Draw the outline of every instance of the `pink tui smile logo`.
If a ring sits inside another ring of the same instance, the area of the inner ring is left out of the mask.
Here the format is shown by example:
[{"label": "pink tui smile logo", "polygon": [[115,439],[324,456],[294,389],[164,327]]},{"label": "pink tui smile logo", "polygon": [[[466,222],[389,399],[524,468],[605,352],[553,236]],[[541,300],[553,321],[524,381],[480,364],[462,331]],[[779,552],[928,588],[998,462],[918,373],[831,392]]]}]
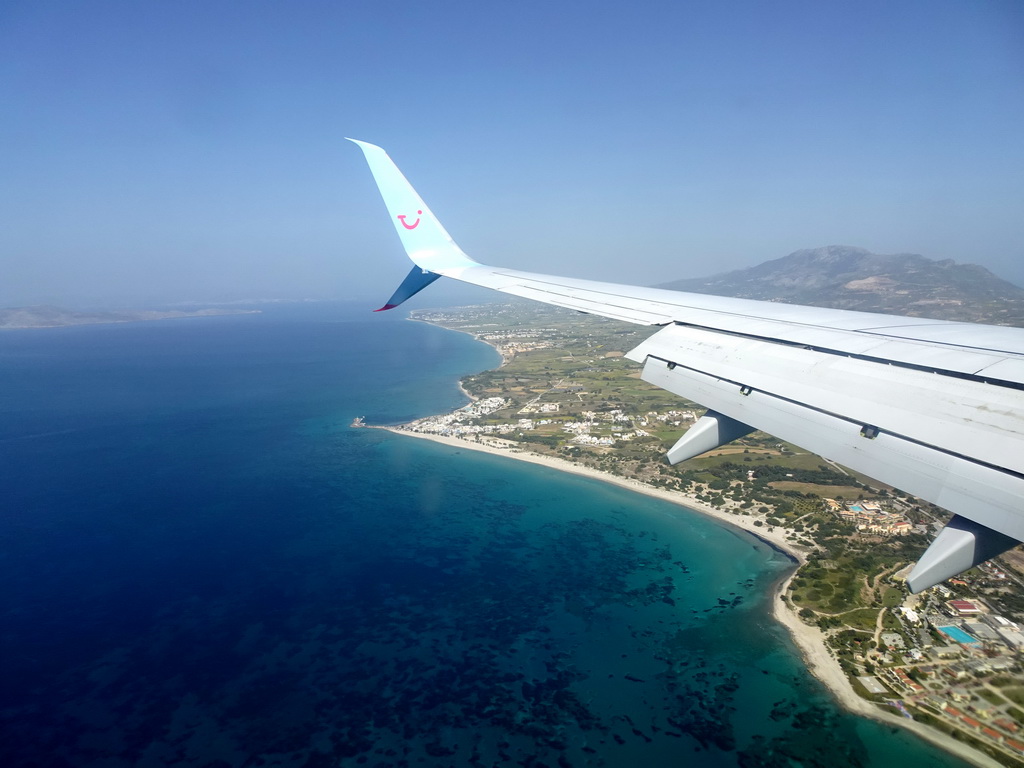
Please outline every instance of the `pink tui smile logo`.
[{"label": "pink tui smile logo", "polygon": [[[417,218],[415,222],[411,224],[406,222],[407,215],[398,215],[397,217],[403,226],[408,230],[412,230],[416,228],[420,222],[420,218]],[[422,210],[418,210],[416,215],[421,216],[423,212]]]}]

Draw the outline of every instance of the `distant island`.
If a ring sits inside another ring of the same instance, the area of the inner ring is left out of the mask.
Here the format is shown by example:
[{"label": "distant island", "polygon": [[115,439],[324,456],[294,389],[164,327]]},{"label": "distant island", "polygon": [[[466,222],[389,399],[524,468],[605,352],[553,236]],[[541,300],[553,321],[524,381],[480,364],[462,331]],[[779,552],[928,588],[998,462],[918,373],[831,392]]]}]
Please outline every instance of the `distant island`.
[{"label": "distant island", "polygon": [[28,307],[0,308],[0,329],[52,328],[79,325],[134,322],[166,319],[259,313],[260,310],[244,309],[209,308],[189,311],[179,310],[131,310],[86,312],[69,310],[52,306],[30,306]]}]

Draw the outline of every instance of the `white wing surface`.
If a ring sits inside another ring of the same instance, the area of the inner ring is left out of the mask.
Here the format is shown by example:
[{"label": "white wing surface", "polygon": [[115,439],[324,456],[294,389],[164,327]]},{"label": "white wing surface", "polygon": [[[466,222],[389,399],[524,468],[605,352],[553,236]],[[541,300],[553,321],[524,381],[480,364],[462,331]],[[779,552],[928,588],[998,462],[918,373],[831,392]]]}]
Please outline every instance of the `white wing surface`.
[{"label": "white wing surface", "polygon": [[956,513],[908,577],[911,590],[920,591],[1000,553],[1024,538],[1024,329],[854,312],[703,295],[553,276],[492,267],[473,261],[458,247],[381,147],[359,141],[401,240],[415,267],[384,308],[396,306],[440,275],[559,306],[661,329],[627,355],[643,365],[643,379],[711,409],[667,454],[671,462],[683,461],[758,428]]}]

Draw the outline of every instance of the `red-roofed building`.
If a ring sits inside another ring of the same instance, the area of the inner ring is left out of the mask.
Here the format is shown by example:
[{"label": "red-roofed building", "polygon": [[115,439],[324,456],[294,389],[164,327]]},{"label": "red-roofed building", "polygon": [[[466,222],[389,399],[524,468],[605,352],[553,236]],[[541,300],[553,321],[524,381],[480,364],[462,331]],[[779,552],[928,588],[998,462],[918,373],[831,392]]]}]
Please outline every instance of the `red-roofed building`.
[{"label": "red-roofed building", "polygon": [[1019,730],[1019,726],[1013,721],[1006,719],[999,719],[994,721],[995,725],[1010,733],[1015,733]]},{"label": "red-roofed building", "polygon": [[947,604],[953,612],[959,615],[977,615],[981,613],[980,609],[975,603],[964,600],[952,600],[947,602]]}]

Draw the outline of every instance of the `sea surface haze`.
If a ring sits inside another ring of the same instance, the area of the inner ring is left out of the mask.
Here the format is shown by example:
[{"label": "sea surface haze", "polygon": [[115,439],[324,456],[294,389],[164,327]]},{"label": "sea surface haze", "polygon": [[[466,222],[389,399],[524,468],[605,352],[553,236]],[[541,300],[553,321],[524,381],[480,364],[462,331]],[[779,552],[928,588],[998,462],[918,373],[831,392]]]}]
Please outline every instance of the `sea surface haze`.
[{"label": "sea surface haze", "polygon": [[263,314],[0,333],[0,583],[4,584],[0,641],[0,765],[117,768],[124,766],[493,766],[958,766],[963,764],[901,731],[843,713],[805,669],[783,629],[770,620],[768,594],[793,564],[759,540],[667,503],[575,475],[374,430],[349,427],[356,415],[373,424],[398,423],[463,405],[457,379],[501,362],[494,350],[461,334],[339,303],[265,307]]}]

